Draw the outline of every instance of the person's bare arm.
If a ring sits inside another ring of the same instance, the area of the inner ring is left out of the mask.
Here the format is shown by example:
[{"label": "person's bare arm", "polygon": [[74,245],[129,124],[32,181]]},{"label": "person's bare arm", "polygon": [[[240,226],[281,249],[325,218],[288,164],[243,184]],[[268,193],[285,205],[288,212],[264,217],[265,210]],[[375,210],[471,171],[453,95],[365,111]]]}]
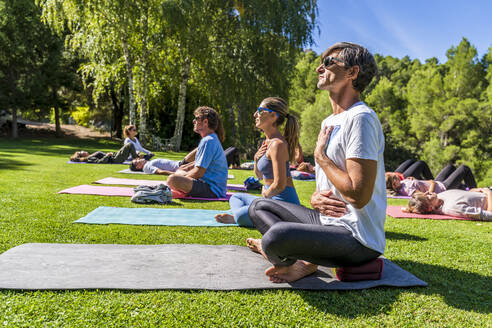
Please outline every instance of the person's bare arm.
[{"label": "person's bare arm", "polygon": [[434,192],[436,184],[437,183],[433,180],[429,180],[426,182],[429,182],[430,186],[429,184],[429,190],[427,191],[431,192]]},{"label": "person's bare arm", "polygon": [[346,214],[347,210],[346,203],[334,196],[331,190],[323,190],[321,191],[315,191],[312,195],[310,201],[311,205],[313,209],[318,210],[321,214],[333,217],[340,217]]},{"label": "person's bare arm", "polygon": [[262,196],[266,198],[271,198],[276,195],[282,192],[285,188],[287,183],[286,170],[286,163],[288,159],[288,150],[286,145],[280,142],[276,141],[270,147],[267,153],[270,157],[272,162],[273,174],[274,178],[268,189],[262,192]]},{"label": "person's bare arm", "polygon": [[166,170],[156,169],[157,170],[153,173],[155,174],[162,175],[170,175],[174,173],[176,173],[171,171]]},{"label": "person's bare arm", "polygon": [[335,165],[333,161],[327,157],[325,150],[326,144],[332,129],[323,128],[320,133],[314,155],[318,164],[322,169],[327,177],[344,198],[346,200],[356,208],[360,209],[366,205],[371,200],[377,173],[377,161],[373,160],[354,158],[346,159],[347,172],[345,172]]},{"label": "person's bare arm", "polygon": [[486,206],[485,210],[490,211],[492,211],[492,191],[488,188],[482,188],[482,192],[487,196],[487,208]]},{"label": "person's bare arm", "polygon": [[189,171],[194,168],[195,165],[194,160],[193,162],[185,164],[179,167],[179,170],[185,171]]},{"label": "person's bare arm", "polygon": [[194,168],[187,172],[186,172],[185,176],[189,177],[190,178],[199,179],[203,177],[206,171],[206,169],[201,167],[195,166]]},{"label": "person's bare arm", "polygon": [[184,159],[186,163],[190,163],[195,161],[195,156],[198,149],[199,148],[195,148],[195,149],[191,151],[191,152],[186,155]]}]

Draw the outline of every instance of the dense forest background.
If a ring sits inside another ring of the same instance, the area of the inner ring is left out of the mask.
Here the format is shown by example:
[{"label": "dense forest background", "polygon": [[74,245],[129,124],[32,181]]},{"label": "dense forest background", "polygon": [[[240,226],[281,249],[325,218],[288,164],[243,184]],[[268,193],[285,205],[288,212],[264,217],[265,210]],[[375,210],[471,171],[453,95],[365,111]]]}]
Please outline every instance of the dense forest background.
[{"label": "dense forest background", "polygon": [[[70,122],[112,130],[117,137],[121,137],[122,126],[130,123],[138,125],[140,141],[156,145],[164,140],[172,149],[191,149],[199,140],[192,130],[193,110],[200,105],[212,106],[220,112],[226,129],[225,147],[235,145],[245,154],[253,153],[261,134],[254,129],[253,112],[264,97],[279,96],[288,99],[291,109],[301,120],[301,144],[306,155],[312,153],[322,119],[331,113],[329,94],[316,89],[317,76],[315,70],[320,61],[319,54],[302,50],[312,44],[312,34],[317,31],[317,0],[248,1],[232,0],[0,0],[0,109],[12,112],[14,123],[17,116],[36,121],[51,121],[58,125]],[[378,75],[361,97],[378,113],[386,136],[385,164],[389,171],[406,158],[418,158],[427,161],[435,174],[448,162],[470,165],[480,185],[492,186],[492,68],[492,46],[482,58],[478,57],[476,48],[464,37],[459,45],[450,46],[445,64],[433,57],[423,63],[415,59],[375,55],[379,68]]]}]

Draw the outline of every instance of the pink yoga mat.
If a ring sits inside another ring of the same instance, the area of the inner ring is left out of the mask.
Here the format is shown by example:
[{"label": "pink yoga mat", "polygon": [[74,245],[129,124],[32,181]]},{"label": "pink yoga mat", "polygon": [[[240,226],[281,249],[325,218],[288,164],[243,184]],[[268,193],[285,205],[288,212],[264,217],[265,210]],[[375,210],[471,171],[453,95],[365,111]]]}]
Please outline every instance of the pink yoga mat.
[{"label": "pink yoga mat", "polygon": [[[84,194],[91,195],[114,196],[122,196],[131,197],[134,193],[133,188],[123,187],[102,186],[80,185],[81,186],[72,187],[58,192],[58,194]],[[173,190],[173,199],[192,199],[196,200],[219,201],[226,201],[233,195],[228,192],[225,198],[200,198],[187,196],[187,195],[178,191]]]},{"label": "pink yoga mat", "polygon": [[[153,180],[135,179],[117,178],[109,177],[98,180],[92,183],[98,184],[119,185],[125,185],[136,186],[140,185],[155,186],[161,184],[166,184],[165,181],[159,180]],[[228,190],[247,191],[246,186],[239,184],[228,184],[227,187]]]},{"label": "pink yoga mat", "polygon": [[422,214],[408,213],[404,212],[401,210],[401,206],[387,206],[387,210],[386,211],[387,215],[389,215],[395,218],[414,218],[423,219],[446,220],[467,220],[474,221],[474,219],[465,217],[456,217],[447,215],[429,214]]}]

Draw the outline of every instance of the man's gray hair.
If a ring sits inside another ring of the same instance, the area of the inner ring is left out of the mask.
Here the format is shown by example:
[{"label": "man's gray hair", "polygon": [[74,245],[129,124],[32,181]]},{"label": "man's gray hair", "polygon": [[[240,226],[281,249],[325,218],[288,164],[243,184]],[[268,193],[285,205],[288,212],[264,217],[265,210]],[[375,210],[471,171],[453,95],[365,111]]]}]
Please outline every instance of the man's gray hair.
[{"label": "man's gray hair", "polygon": [[337,57],[344,62],[347,67],[357,66],[359,67],[359,71],[357,79],[353,80],[353,87],[361,93],[369,84],[377,72],[377,65],[375,60],[371,53],[365,48],[355,43],[343,42],[338,42],[328,48],[321,56],[321,62],[323,63],[325,57],[326,57],[335,51],[340,50],[340,51]]}]

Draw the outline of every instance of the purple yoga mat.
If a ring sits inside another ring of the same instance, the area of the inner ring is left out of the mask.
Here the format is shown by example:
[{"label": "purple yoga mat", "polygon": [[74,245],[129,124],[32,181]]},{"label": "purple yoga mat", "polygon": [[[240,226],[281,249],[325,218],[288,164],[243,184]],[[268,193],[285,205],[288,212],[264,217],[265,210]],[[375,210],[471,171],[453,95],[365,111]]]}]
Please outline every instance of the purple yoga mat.
[{"label": "purple yoga mat", "polygon": [[[109,177],[98,180],[92,183],[98,184],[119,185],[127,185],[134,186],[143,185],[154,186],[165,183],[165,181],[159,180],[153,180],[135,179],[117,178]],[[239,184],[228,184],[227,187],[228,190],[243,191],[247,191],[246,186]]]},{"label": "purple yoga mat", "polygon": [[[131,197],[134,193],[133,188],[123,187],[101,186],[81,185],[74,187],[68,188],[58,192],[58,194],[85,194],[90,195],[113,196],[122,196]],[[179,192],[173,191],[173,199],[191,199],[195,200],[218,201],[227,201],[233,195],[228,192],[225,198],[205,198],[191,197]]]},{"label": "purple yoga mat", "polygon": [[391,195],[387,195],[387,198],[398,199],[409,199],[412,197],[406,196]]},{"label": "purple yoga mat", "polygon": [[401,210],[401,206],[388,206],[386,211],[387,215],[389,215],[395,218],[412,218],[423,219],[446,220],[467,220],[474,221],[474,219],[465,217],[458,217],[446,215],[430,214],[422,214],[408,213],[404,212]]}]

